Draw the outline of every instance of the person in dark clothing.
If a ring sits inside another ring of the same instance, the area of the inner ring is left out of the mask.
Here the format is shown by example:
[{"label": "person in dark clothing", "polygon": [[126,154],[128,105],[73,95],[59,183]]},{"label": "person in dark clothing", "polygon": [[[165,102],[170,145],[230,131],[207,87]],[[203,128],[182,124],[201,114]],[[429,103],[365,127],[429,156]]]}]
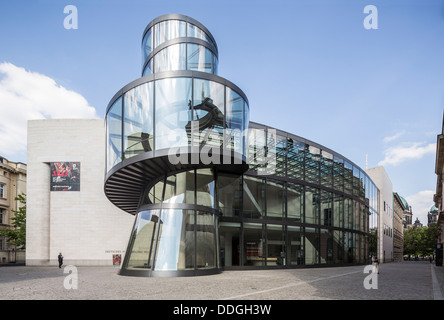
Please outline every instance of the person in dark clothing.
[{"label": "person in dark clothing", "polygon": [[63,263],[63,257],[61,251],[58,256],[59,267],[60,269]]}]

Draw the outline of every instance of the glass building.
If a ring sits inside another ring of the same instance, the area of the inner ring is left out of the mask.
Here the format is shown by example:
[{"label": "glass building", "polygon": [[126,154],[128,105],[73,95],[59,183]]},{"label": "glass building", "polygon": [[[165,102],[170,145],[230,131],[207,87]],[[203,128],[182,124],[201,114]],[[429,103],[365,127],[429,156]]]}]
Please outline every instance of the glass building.
[{"label": "glass building", "polygon": [[142,276],[182,276],[212,274],[228,269],[280,268],[367,263],[371,253],[376,251],[377,205],[378,189],[365,172],[343,156],[318,144],[292,134],[249,121],[250,108],[246,94],[233,83],[217,75],[218,49],[213,36],[201,23],[187,16],[171,14],[155,18],[143,32],[142,49],[143,62],[142,77],[123,87],[110,101],[106,115],[106,155],[105,194],[114,205],[135,216],[135,221],[120,274]]}]

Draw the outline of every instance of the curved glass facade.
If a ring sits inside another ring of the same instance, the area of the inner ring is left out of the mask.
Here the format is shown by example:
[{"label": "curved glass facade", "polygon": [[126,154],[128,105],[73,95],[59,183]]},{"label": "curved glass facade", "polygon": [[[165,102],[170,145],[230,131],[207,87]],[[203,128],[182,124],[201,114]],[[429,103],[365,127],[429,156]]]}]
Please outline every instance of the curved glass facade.
[{"label": "curved glass facade", "polygon": [[190,147],[193,145],[226,148],[246,156],[245,140],[243,134],[249,126],[247,121],[249,112],[248,103],[241,93],[230,87],[222,78],[214,77],[210,80],[197,77],[204,75],[191,72],[189,77],[167,77],[156,80],[152,80],[133,87],[116,98],[109,108],[106,116],[107,138],[107,172],[113,167],[135,155],[151,151],[166,149],[175,150],[179,147]]},{"label": "curved glass facade", "polygon": [[188,70],[205,72],[213,74],[217,74],[218,57],[216,44],[208,30],[201,25],[196,21],[187,21],[192,18],[173,16],[169,18],[166,16],[159,21],[151,23],[143,35],[142,46],[143,67],[142,76],[167,71]]},{"label": "curved glass facade", "polygon": [[[215,273],[228,268],[283,268],[305,266],[359,264],[367,263],[371,254],[377,251],[378,189],[365,172],[343,156],[312,141],[250,121],[248,100],[242,90],[230,82],[216,75],[217,49],[214,40],[207,30],[195,20],[181,15],[167,15],[154,20],[147,27],[142,42],[145,76],[127,85],[111,100],[106,114],[107,150],[105,192],[110,201],[136,218],[120,273],[124,275],[165,276],[198,275]],[[222,158],[230,160],[229,167],[219,162]]]}]

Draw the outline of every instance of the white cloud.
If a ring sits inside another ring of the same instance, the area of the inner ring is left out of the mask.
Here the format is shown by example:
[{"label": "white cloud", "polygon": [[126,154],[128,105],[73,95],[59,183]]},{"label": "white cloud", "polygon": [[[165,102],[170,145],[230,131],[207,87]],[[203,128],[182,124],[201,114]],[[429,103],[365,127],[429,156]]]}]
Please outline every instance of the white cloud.
[{"label": "white cloud", "polygon": [[35,72],[31,72],[6,62],[0,63],[0,137],[0,154],[13,161],[21,161],[14,158],[22,156],[26,153],[27,131],[27,121],[33,119],[62,118],[98,118],[94,107],[90,106],[83,96],[73,91],[67,89],[57,84],[54,80],[47,76]]},{"label": "white cloud", "polygon": [[431,207],[434,205],[433,198],[435,191],[431,190],[424,190],[412,195],[404,197],[408,203],[412,207],[413,219],[413,224],[418,216],[421,223],[425,226],[427,226],[427,215]]},{"label": "white cloud", "polygon": [[392,147],[385,150],[385,159],[381,161],[377,164],[382,166],[387,165],[393,165],[395,166],[407,160],[414,159],[420,159],[425,155],[431,153],[436,153],[436,143],[433,143],[425,145],[424,143],[410,143],[412,144]]},{"label": "white cloud", "polygon": [[404,132],[406,131],[402,131],[397,133],[392,136],[382,138],[384,139],[382,140],[386,143],[393,141],[397,139],[406,133]]}]

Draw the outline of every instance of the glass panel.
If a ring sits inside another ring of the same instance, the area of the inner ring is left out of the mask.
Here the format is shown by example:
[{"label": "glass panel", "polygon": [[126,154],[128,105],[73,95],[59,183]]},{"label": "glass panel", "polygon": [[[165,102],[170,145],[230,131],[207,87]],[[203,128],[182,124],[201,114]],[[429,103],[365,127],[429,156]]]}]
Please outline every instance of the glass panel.
[{"label": "glass panel", "polygon": [[312,183],[319,184],[320,182],[320,149],[317,148],[312,146],[306,145],[306,149],[305,168],[306,172],[305,173],[305,180]]},{"label": "glass panel", "polygon": [[189,145],[189,138],[187,128],[190,128],[191,114],[191,79],[185,78],[167,78],[169,79],[157,80],[155,88],[156,95],[155,114],[155,146],[156,150],[167,148]]},{"label": "glass panel", "polygon": [[162,197],[164,185],[164,183],[163,179],[159,182],[149,189],[148,192],[147,196],[144,200],[144,204],[157,204],[162,202]]},{"label": "glass panel", "polygon": [[287,226],[288,234],[288,239],[289,239],[288,243],[290,247],[289,251],[288,260],[289,258],[288,265],[302,265],[304,262],[304,251],[303,253],[304,245],[304,238],[303,233],[301,227],[293,226]]},{"label": "glass panel", "polygon": [[217,184],[217,198],[219,202],[219,209],[222,213],[222,215],[230,217],[234,216],[239,217],[241,209],[242,193],[242,180],[241,176],[233,175],[232,174],[218,173]]},{"label": "glass panel", "polygon": [[306,265],[310,265],[319,264],[320,246],[319,229],[315,228],[305,228],[305,263]]},{"label": "glass panel", "polygon": [[196,237],[197,267],[199,269],[204,269],[215,268],[217,264],[216,257],[216,239],[215,216],[210,213],[197,211],[196,230]]},{"label": "glass panel", "polygon": [[344,192],[350,195],[353,195],[353,166],[349,163],[345,161],[344,164]]},{"label": "glass panel", "polygon": [[153,41],[152,34],[152,29],[154,28],[150,28],[145,35],[142,42],[142,53],[143,59],[142,63],[144,63],[152,51],[153,46],[152,39]]},{"label": "glass panel", "polygon": [[359,168],[355,167],[353,167],[353,194],[355,197],[359,197],[360,195],[360,172]]},{"label": "glass panel", "polygon": [[328,232],[330,231],[326,229],[320,229],[320,254],[321,264],[332,264],[333,262],[333,254],[334,256],[333,247],[333,237],[332,232]]},{"label": "glass panel", "polygon": [[329,153],[324,150],[322,150],[322,155],[320,164],[321,182],[322,185],[327,187],[332,188],[333,184],[333,155]]},{"label": "glass panel", "polygon": [[276,225],[268,224],[266,230],[267,228],[267,258],[266,262],[267,266],[275,266],[277,265],[282,266],[286,265],[286,257],[285,234],[285,226],[281,225]]},{"label": "glass panel", "polygon": [[106,118],[107,134],[107,171],[108,171],[122,160],[122,99],[123,98],[119,97],[110,108]]},{"label": "glass panel", "polygon": [[265,180],[246,176],[244,176],[243,191],[243,213],[245,218],[262,218],[265,214]]},{"label": "glass panel", "polygon": [[218,75],[218,59],[215,54],[214,56],[213,54],[213,73],[214,75]]},{"label": "glass panel", "polygon": [[328,191],[321,190],[320,206],[321,208],[321,224],[324,225],[328,226],[332,226],[333,221],[333,217],[332,204],[333,194],[330,192],[326,192]]},{"label": "glass panel", "polygon": [[355,230],[359,230],[360,226],[360,205],[358,201],[353,200],[353,210],[354,214],[353,225],[353,229]]},{"label": "glass panel", "polygon": [[319,224],[319,214],[320,210],[319,206],[320,202],[320,198],[319,189],[306,186],[305,191],[305,223],[315,224]]},{"label": "glass panel", "polygon": [[224,138],[226,142],[226,147],[239,153],[242,153],[243,149],[242,143],[243,129],[243,108],[244,102],[241,96],[231,89],[227,87],[226,94],[226,134],[229,135]]},{"label": "glass panel", "polygon": [[249,148],[248,155],[249,171],[255,171],[262,172],[266,167],[267,162],[265,157],[266,143],[266,130],[261,129],[248,128],[248,138]]},{"label": "glass panel", "polygon": [[354,234],[350,232],[345,232],[345,238],[344,242],[345,252],[345,261],[348,263],[353,263],[354,261],[354,251],[355,245],[354,238]]},{"label": "glass panel", "polygon": [[209,207],[214,208],[215,203],[215,182],[214,175],[212,169],[200,169],[196,171],[196,179],[197,201],[197,205],[203,205]]},{"label": "glass panel", "polygon": [[336,156],[334,156],[333,169],[333,185],[336,190],[343,191],[344,189],[344,160]]},{"label": "glass panel", "polygon": [[266,191],[267,217],[274,219],[281,219],[285,217],[285,186],[283,182],[274,181],[268,180],[267,182]]},{"label": "glass panel", "polygon": [[194,178],[194,171],[190,171],[186,172],[183,172],[169,176],[167,177],[166,181],[164,203],[183,203],[194,204],[195,200],[194,185],[195,187]]},{"label": "glass panel", "polygon": [[333,219],[333,225],[336,227],[343,227],[344,221],[344,206],[343,197],[339,195],[335,194],[334,196],[334,200]]},{"label": "glass panel", "polygon": [[243,139],[243,153],[246,157],[248,160],[248,155],[249,151],[248,142],[249,132],[248,132],[250,117],[249,106],[247,102],[245,100],[244,102],[244,113],[243,122],[244,120],[243,127],[243,133],[242,131]]},{"label": "glass panel", "polygon": [[282,136],[275,134],[270,134],[270,130],[268,130],[267,135],[267,143],[270,162],[269,161],[269,166],[271,166],[272,171],[274,175],[286,177],[286,138]]},{"label": "glass panel", "polygon": [[194,79],[194,88],[193,119],[199,121],[199,144],[203,144],[208,146],[221,148],[223,145],[224,119],[224,86],[218,83],[212,81],[199,79]]},{"label": "glass panel", "polygon": [[244,261],[244,266],[265,266],[265,228],[263,224],[248,223],[244,223]]},{"label": "glass panel", "polygon": [[181,44],[176,44],[168,47],[164,49],[157,53],[154,57],[154,73],[167,71],[186,70],[186,59],[185,61],[186,53],[186,48],[185,43],[179,43]]},{"label": "glass panel", "polygon": [[142,76],[144,76],[152,74],[152,65],[153,59],[151,59],[146,66],[143,72]]},{"label": "glass panel", "polygon": [[125,158],[129,158],[138,154],[153,150],[153,102],[152,83],[145,83],[125,93],[124,98],[124,142]]},{"label": "glass panel", "polygon": [[186,22],[177,20],[169,20],[167,21],[163,21],[157,24],[155,30],[155,41],[154,45],[156,47],[165,42],[169,40],[181,37],[186,37]]},{"label": "glass panel", "polygon": [[335,230],[334,232],[333,230],[334,253],[334,263],[339,264],[343,263],[344,259],[344,244],[343,233],[344,232]]},{"label": "glass panel", "polygon": [[295,179],[304,180],[304,156],[305,144],[296,140],[289,138],[287,142],[288,151],[287,158],[287,165],[288,177]]},{"label": "glass panel", "polygon": [[350,230],[353,226],[353,211],[352,200],[348,198],[345,198],[344,203],[344,228],[349,228]]},{"label": "glass panel", "polygon": [[212,73],[213,56],[211,51],[203,46],[195,44],[187,43],[187,70],[206,72],[207,73]]},{"label": "glass panel", "polygon": [[130,248],[128,248],[128,252],[129,256],[126,260],[126,264],[124,267],[128,269],[135,269],[142,268],[147,269],[151,268],[153,255],[154,255],[155,233],[158,222],[159,210],[151,210],[149,211],[143,211],[138,213],[130,241]]},{"label": "glass panel", "polygon": [[194,269],[194,258],[195,236],[194,238],[195,214],[193,210],[163,209],[161,213],[161,223],[159,229],[159,240],[154,269],[157,270],[181,270]]},{"label": "glass panel", "polygon": [[303,186],[291,183],[287,183],[287,218],[291,219],[297,222],[302,222],[303,213],[304,207],[304,191]]},{"label": "glass panel", "polygon": [[222,222],[220,224],[220,236],[221,258],[221,266],[240,266],[240,223]]},{"label": "glass panel", "polygon": [[188,23],[188,27],[187,36],[197,38],[208,42],[212,44],[214,44],[204,31],[192,24]]}]

